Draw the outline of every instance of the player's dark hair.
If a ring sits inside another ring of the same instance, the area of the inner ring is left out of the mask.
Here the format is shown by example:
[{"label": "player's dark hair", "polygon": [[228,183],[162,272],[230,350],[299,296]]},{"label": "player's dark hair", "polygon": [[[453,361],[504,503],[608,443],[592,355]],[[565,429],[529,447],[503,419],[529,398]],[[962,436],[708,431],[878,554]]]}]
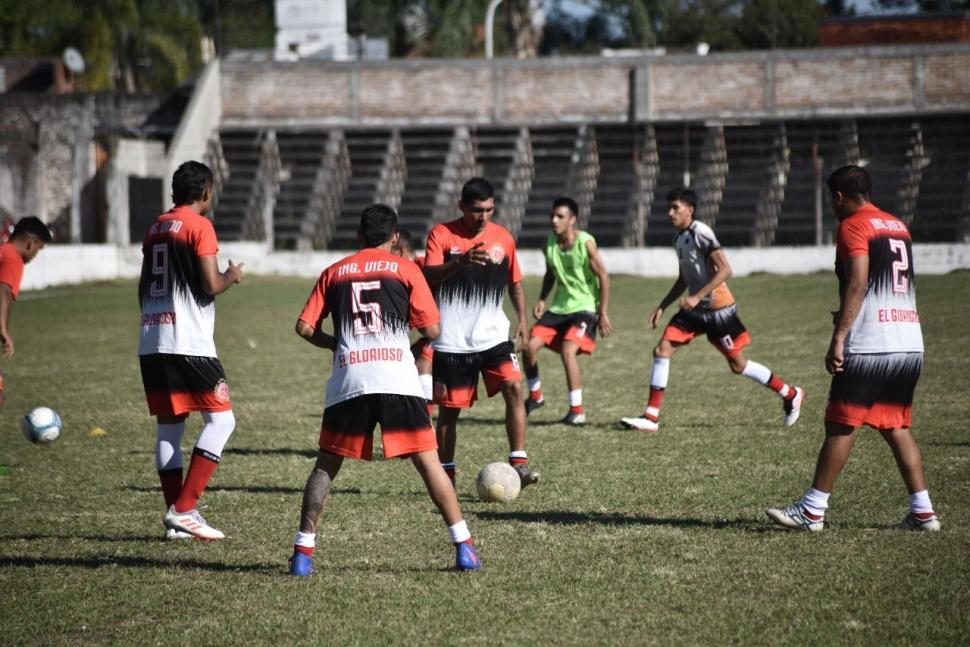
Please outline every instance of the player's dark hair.
[{"label": "player's dark hair", "polygon": [[174,205],[187,205],[202,199],[204,191],[213,186],[213,175],[211,170],[204,164],[194,161],[188,161],[180,165],[173,175],[172,184],[172,197]]},{"label": "player's dark hair", "polygon": [[677,201],[680,201],[690,206],[696,211],[697,203],[698,199],[696,193],[691,189],[684,187],[675,187],[669,191],[666,197],[667,204]]},{"label": "player's dark hair", "polygon": [[827,180],[827,186],[833,194],[837,192],[849,197],[860,197],[868,201],[870,200],[872,185],[870,176],[864,168],[856,165],[846,165],[834,171]]},{"label": "player's dark hair", "polygon": [[572,199],[566,196],[562,196],[557,198],[553,201],[552,208],[553,211],[562,206],[568,207],[573,216],[578,217],[579,213],[579,208],[576,202]]},{"label": "player's dark hair", "polygon": [[49,228],[38,218],[34,216],[27,216],[20,219],[16,224],[10,237],[11,240],[29,237],[34,237],[46,243],[51,243],[53,236]]},{"label": "player's dark hair", "polygon": [[462,204],[470,206],[477,201],[485,201],[494,198],[494,188],[486,179],[479,177],[473,177],[466,182],[462,188],[460,200]]},{"label": "player's dark hair", "polygon": [[398,217],[394,209],[384,204],[376,203],[365,208],[361,214],[359,230],[364,246],[368,248],[376,247],[388,241],[397,230]]}]

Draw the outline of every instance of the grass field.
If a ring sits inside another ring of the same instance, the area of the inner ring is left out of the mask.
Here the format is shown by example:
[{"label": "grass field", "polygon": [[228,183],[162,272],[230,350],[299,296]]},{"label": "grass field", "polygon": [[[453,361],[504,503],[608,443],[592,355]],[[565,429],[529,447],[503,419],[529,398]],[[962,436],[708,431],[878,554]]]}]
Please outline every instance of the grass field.
[{"label": "grass field", "polygon": [[[134,283],[120,282],[24,293],[13,311],[17,356],[4,363],[8,401],[0,413],[0,463],[9,469],[0,479],[0,629],[7,644],[294,644],[461,643],[484,644],[834,644],[967,644],[970,639],[970,452],[967,380],[970,308],[967,273],[921,277],[918,290],[927,354],[913,421],[943,532],[925,535],[891,530],[906,512],[906,495],[889,450],[874,431],[863,432],[832,499],[824,533],[790,533],[770,527],[763,509],[795,500],[809,484],[820,439],[828,379],[822,363],[836,301],[834,276],[756,276],[730,281],[754,343],[747,354],[808,391],[800,423],[783,430],[780,401],[767,390],[731,373],[712,346],[697,342],[674,358],[659,435],[620,431],[617,419],[640,412],[649,375],[649,353],[659,336],[644,321],[671,281],[615,278],[612,316],[616,331],[583,366],[589,425],[577,430],[556,424],[566,410],[564,380],[558,358],[545,351],[540,362],[548,405],[529,421],[529,455],[545,481],[508,505],[482,504],[474,494],[474,476],[483,464],[506,457],[500,401],[483,401],[464,416],[459,431],[459,495],[485,566],[481,573],[454,574],[447,533],[409,462],[346,463],[318,535],[317,577],[298,580],[284,575],[306,477],[312,464],[330,355],[299,340],[292,328],[313,280],[251,277],[218,300],[217,344],[232,386],[237,426],[205,498],[206,517],[231,537],[222,543],[161,542],[163,505],[153,462],[154,424],[146,412],[136,357],[138,314]],[[51,446],[30,446],[19,431],[19,415],[38,404],[52,406],[64,416],[64,435]],[[201,424],[193,415],[186,438],[186,456]],[[530,308],[539,281],[525,282]],[[109,433],[94,439],[86,433],[96,425]]]}]

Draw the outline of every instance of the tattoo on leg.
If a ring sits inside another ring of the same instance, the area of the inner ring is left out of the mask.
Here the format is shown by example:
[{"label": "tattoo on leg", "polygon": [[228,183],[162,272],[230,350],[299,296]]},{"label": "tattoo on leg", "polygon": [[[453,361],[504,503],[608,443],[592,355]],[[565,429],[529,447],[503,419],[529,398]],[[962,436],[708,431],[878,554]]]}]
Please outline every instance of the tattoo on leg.
[{"label": "tattoo on leg", "polygon": [[305,488],[302,506],[300,527],[302,532],[315,532],[318,521],[329,500],[332,481],[329,474],[325,470],[317,468],[311,472]]}]

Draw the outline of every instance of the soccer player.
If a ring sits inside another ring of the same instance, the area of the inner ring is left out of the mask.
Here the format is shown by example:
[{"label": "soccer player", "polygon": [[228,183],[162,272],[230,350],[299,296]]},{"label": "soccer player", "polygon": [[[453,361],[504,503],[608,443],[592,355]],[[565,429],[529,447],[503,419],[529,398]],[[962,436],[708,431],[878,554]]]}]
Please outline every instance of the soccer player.
[{"label": "soccer player", "polygon": [[[413,327],[430,340],[439,335],[439,314],[426,281],[418,267],[389,252],[397,242],[397,216],[392,208],[376,203],[363,210],[358,235],[362,250],[324,269],[296,324],[296,333],[314,346],[334,350],[332,373],[326,387],[326,402],[319,439],[319,455],[306,485],[289,573],[304,577],[313,573],[312,562],[316,530],[333,482],[345,457],[371,460],[374,428],[380,423],[385,458],[409,457],[424,481],[429,494],[443,516],[456,549],[456,569],[472,571],[481,567],[453,487],[437,459],[435,435],[409,348],[409,330]],[[320,325],[327,316],[333,317],[334,336],[323,333]]]},{"label": "soccer player", "polygon": [[[46,225],[37,217],[29,216],[21,219],[16,224],[8,242],[0,244],[0,340],[4,357],[11,358],[15,352],[15,346],[9,323],[13,304],[19,294],[25,265],[33,260],[37,255],[52,239],[52,234]],[[0,407],[4,402],[4,378],[0,371]]]},{"label": "soccer player", "polygon": [[824,363],[832,378],[825,418],[826,435],[817,459],[813,483],[800,500],[785,509],[767,509],[767,515],[776,523],[789,528],[822,531],[830,494],[854,444],[854,431],[864,424],[878,430],[890,447],[909,494],[910,512],[896,527],[916,531],[939,531],[940,525],[929,496],[919,448],[911,432],[911,407],[923,360],[923,342],[916,300],[911,236],[904,222],[871,204],[871,179],[865,170],[857,166],[845,166],[833,172],[827,181],[833,211],[838,221],[835,271],[839,282],[840,306],[834,317],[834,328]]},{"label": "soccer player", "polygon": [[[414,358],[425,399],[428,401],[428,410],[430,416],[433,411],[433,384],[432,369],[433,355],[432,340],[422,336],[411,347],[411,351]],[[424,256],[418,256],[415,250],[413,238],[409,232],[401,229],[398,233],[398,243],[391,249],[391,253],[413,262],[420,268],[424,267]]]},{"label": "soccer player", "polygon": [[509,461],[519,473],[523,487],[537,483],[541,476],[530,468],[526,449],[526,418],[522,398],[521,374],[514,344],[508,337],[510,323],[503,310],[504,293],[507,289],[518,319],[513,336],[515,343],[521,343],[525,336],[525,303],[514,239],[507,230],[491,221],[495,208],[494,189],[487,180],[476,176],[463,185],[459,204],[460,218],[434,226],[427,240],[424,273],[434,291],[441,314],[441,336],[434,341],[433,376],[434,402],[439,405],[437,432],[440,460],[453,483],[456,471],[455,454],[458,419],[462,408],[470,408],[476,398],[479,373],[483,376],[488,397],[501,392],[506,404],[505,424],[510,449]]},{"label": "soccer player", "polygon": [[[164,518],[168,540],[193,537],[205,540],[223,540],[224,533],[208,524],[197,511],[197,503],[220,460],[222,451],[235,426],[226,374],[216,354],[214,341],[215,297],[244,279],[244,264],[234,265],[230,259],[226,271],[218,271],[218,241],[211,221],[205,217],[213,200],[213,178],[211,170],[203,164],[189,160],[178,167],[172,179],[173,209],[161,215],[149,229],[143,243],[143,260],[138,294],[142,313],[139,351],[141,372],[150,414],[157,418],[155,458],[167,511]],[[196,444],[184,482],[181,442],[188,413],[200,411],[204,425]]]},{"label": "soccer player", "polygon": [[[561,355],[568,387],[569,409],[561,423],[577,426],[585,424],[586,417],[582,402],[581,376],[577,358],[577,354],[591,354],[595,348],[597,327],[605,338],[613,331],[608,317],[609,277],[592,235],[575,227],[579,209],[575,201],[567,197],[560,197],[553,202],[550,218],[552,231],[547,240],[544,252],[546,268],[539,298],[533,309],[533,315],[538,320],[531,330],[529,342],[523,349],[524,369],[530,394],[525,403],[527,415],[544,404],[538,365],[538,352],[544,345]],[[545,301],[554,286],[556,290],[552,304],[546,312]]]},{"label": "soccer player", "polygon": [[771,389],[783,399],[784,427],[790,427],[797,421],[804,396],[803,389],[787,384],[764,365],[747,359],[742,351],[750,342],[750,336],[738,316],[735,302],[726,284],[733,271],[711,227],[693,218],[697,202],[696,194],[690,189],[679,187],[670,191],[667,196],[668,217],[677,231],[673,242],[679,261],[679,276],[668,293],[650,317],[650,326],[655,328],[667,307],[681,296],[686,288],[688,295],[679,301],[680,309],[664,329],[661,341],[654,349],[649,397],[642,416],[620,419],[625,427],[648,432],[658,432],[661,403],[668,380],[670,360],[680,347],[687,344],[698,335],[703,334],[725,357],[731,370]]}]

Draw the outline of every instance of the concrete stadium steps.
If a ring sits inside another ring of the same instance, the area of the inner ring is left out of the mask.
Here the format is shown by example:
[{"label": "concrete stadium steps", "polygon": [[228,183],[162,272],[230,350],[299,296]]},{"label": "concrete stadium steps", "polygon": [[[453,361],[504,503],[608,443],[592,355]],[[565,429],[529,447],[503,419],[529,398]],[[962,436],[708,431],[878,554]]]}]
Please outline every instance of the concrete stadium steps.
[{"label": "concrete stadium steps", "polygon": [[967,115],[960,115],[921,120],[924,150],[929,163],[923,170],[915,217],[910,227],[912,235],[921,242],[961,242],[965,233],[961,221],[964,196],[965,187],[970,177],[970,130],[967,126],[968,120]]},{"label": "concrete stadium steps", "polygon": [[229,168],[229,178],[222,186],[213,215],[213,223],[219,239],[223,241],[237,241],[242,239],[242,229],[248,206],[252,196],[259,160],[262,132],[257,130],[222,130],[219,135],[224,155]]},{"label": "concrete stadium steps", "polygon": [[519,128],[479,128],[472,132],[471,136],[476,162],[480,167],[481,176],[488,180],[495,188],[497,209],[495,221],[499,224],[503,224],[501,214],[502,205],[505,199],[505,183],[516,152],[516,143],[519,133]]},{"label": "concrete stadium steps", "polygon": [[776,122],[761,125],[739,126],[724,126],[724,133],[728,164],[728,171],[722,193],[722,200],[714,227],[719,242],[726,247],[748,246],[754,244],[753,237],[761,194],[767,183],[769,169],[774,151],[774,141],[780,131]]},{"label": "concrete stadium steps", "polygon": [[597,240],[597,245],[607,247],[621,247],[633,196],[635,181],[635,153],[644,136],[642,126],[616,125],[595,125],[595,132],[600,172],[586,228]]},{"label": "concrete stadium steps", "polygon": [[878,206],[899,216],[900,203],[898,196],[908,158],[912,118],[888,118],[883,119],[857,120],[860,162],[866,169],[871,177],[873,187],[872,200]]},{"label": "concrete stadium steps", "polygon": [[349,130],[344,133],[350,159],[351,173],[345,193],[339,217],[334,227],[334,232],[328,248],[354,250],[359,248],[356,235],[362,209],[375,202],[388,143],[392,134],[388,129],[379,130]]},{"label": "concrete stadium steps", "polygon": [[409,231],[416,239],[424,239],[430,229],[436,198],[453,136],[453,129],[439,128],[437,129],[407,129],[401,131],[407,174],[400,205],[398,207],[399,227]]},{"label": "concrete stadium steps", "polygon": [[577,126],[530,129],[530,135],[534,165],[534,176],[517,241],[518,247],[536,249],[543,247],[550,232],[549,225],[549,217],[552,203],[556,198],[571,193],[568,185],[577,136]]},{"label": "concrete stadium steps", "polygon": [[645,234],[645,244],[649,246],[670,246],[676,233],[667,216],[666,194],[673,188],[684,184],[684,171],[690,169],[692,182],[696,182],[696,174],[700,164],[706,129],[702,124],[658,124],[654,126],[656,135],[659,169],[651,210],[647,218],[647,226]]},{"label": "concrete stadium steps", "polygon": [[302,235],[302,225],[307,216],[307,212],[315,181],[326,151],[326,146],[329,135],[329,131],[277,131],[276,135],[282,166],[282,180],[274,211],[274,243],[276,249],[296,249],[298,240]]},{"label": "concrete stadium steps", "polygon": [[835,223],[829,204],[825,180],[844,156],[844,152],[840,148],[840,123],[836,121],[804,122],[786,122],[787,135],[790,152],[790,172],[775,237],[775,245],[810,245],[815,243],[815,180],[813,168],[813,145],[818,144],[818,154],[822,159],[821,181],[822,185],[822,243],[833,239]]}]

